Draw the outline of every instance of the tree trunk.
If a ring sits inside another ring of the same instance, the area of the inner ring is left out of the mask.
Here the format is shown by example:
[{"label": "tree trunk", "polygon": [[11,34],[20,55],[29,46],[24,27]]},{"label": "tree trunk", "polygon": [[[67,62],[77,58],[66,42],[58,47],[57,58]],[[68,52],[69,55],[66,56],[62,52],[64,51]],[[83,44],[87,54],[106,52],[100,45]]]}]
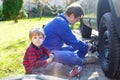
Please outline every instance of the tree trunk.
[{"label": "tree trunk", "polygon": [[18,23],[18,19],[19,18],[15,17],[14,22],[17,23]]}]

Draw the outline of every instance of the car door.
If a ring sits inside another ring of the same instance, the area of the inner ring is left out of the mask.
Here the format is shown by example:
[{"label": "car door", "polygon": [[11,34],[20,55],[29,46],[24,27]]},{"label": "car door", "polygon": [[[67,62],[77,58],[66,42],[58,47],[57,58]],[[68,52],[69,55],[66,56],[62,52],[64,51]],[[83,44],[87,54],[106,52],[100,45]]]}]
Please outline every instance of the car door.
[{"label": "car door", "polygon": [[96,31],[97,29],[97,10],[98,4],[98,0],[89,0],[89,15],[91,28],[95,29]]},{"label": "car door", "polygon": [[97,29],[97,22],[96,24],[97,20],[97,8],[98,0],[81,0],[79,1],[81,6],[83,7],[85,15],[84,16],[83,21],[85,25],[91,28],[96,29]]}]

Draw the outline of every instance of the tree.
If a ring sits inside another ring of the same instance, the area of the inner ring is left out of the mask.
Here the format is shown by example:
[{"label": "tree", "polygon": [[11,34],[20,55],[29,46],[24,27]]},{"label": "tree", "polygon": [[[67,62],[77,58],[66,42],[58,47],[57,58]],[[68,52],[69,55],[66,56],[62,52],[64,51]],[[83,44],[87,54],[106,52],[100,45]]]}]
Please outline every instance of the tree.
[{"label": "tree", "polygon": [[40,10],[40,19],[41,19],[44,7],[47,5],[48,5],[48,0],[32,0],[32,3],[36,4],[38,9]]},{"label": "tree", "polygon": [[77,1],[80,1],[78,0],[63,0],[63,1],[66,5],[67,6]]},{"label": "tree", "polygon": [[44,2],[39,1],[41,2],[37,2],[37,6],[40,11],[40,19],[41,19],[43,11],[43,10],[45,6],[43,3]]},{"label": "tree", "polygon": [[[60,11],[65,10],[63,8],[54,4],[54,6],[51,6],[50,1],[51,0],[32,0],[33,3],[36,3],[41,13],[40,14],[40,19],[42,16],[43,10],[45,6],[49,7],[52,13],[54,14],[58,14],[59,12]],[[61,0],[65,3],[63,5],[69,6],[68,5],[77,1],[80,1],[78,0]]]},{"label": "tree", "polygon": [[3,16],[4,20],[8,20],[13,19],[15,22],[16,24],[18,22],[18,18],[17,18],[21,9],[23,4],[23,0],[3,0]]}]

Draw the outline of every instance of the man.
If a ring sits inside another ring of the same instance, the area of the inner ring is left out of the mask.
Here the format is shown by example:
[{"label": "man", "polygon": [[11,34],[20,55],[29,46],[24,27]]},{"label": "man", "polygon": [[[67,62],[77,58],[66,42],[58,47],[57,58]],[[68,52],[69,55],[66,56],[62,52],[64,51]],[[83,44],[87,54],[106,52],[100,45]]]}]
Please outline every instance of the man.
[{"label": "man", "polygon": [[[77,39],[73,33],[72,32],[69,26],[69,24],[71,25],[75,23],[80,21],[80,20],[84,15],[83,9],[82,9],[80,5],[76,4],[71,4],[73,5],[68,6],[64,12],[64,13],[57,16],[51,21],[46,25],[45,24],[44,30],[46,37],[44,43],[44,44],[46,47],[54,52],[56,56],[60,54],[63,54],[63,57],[62,58],[58,58],[58,62],[59,61],[62,63],[68,64],[70,63],[68,62],[72,61],[74,62],[69,64],[72,64],[77,64],[76,60],[72,60],[73,54],[75,54],[80,57],[79,58],[84,60],[85,54],[86,56],[86,54],[89,50],[94,52],[96,49],[95,47],[91,46],[90,46],[87,44],[81,41],[77,40]],[[85,63],[89,63],[88,61],[86,62]],[[94,61],[93,61],[91,62],[96,62]],[[65,44],[66,46],[63,45]],[[84,61],[83,62],[84,65]],[[68,57],[69,56],[71,57]]]}]

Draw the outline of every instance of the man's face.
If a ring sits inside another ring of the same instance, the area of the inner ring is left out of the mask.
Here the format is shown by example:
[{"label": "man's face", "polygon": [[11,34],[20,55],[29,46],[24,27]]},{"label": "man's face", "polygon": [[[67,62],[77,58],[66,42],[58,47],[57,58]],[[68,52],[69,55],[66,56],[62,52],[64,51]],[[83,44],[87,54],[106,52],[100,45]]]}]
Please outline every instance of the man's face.
[{"label": "man's face", "polygon": [[77,17],[75,18],[74,14],[71,14],[69,17],[69,24],[73,25],[74,23],[79,22],[81,17]]}]

